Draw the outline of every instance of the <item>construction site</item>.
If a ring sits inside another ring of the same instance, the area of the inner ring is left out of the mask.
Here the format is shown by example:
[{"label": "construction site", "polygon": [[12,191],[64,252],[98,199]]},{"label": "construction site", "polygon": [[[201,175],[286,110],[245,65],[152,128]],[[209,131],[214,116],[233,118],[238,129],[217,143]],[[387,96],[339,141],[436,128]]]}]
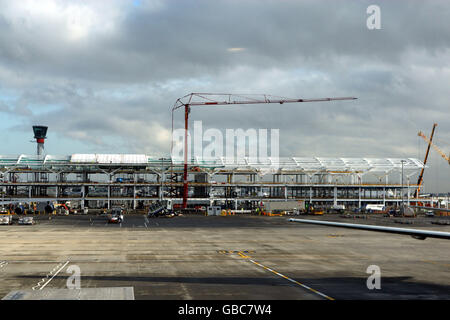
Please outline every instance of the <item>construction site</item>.
[{"label": "construction site", "polygon": [[[270,300],[449,299],[447,241],[450,237],[448,231],[449,195],[434,196],[421,192],[429,155],[432,145],[448,163],[448,157],[432,142],[436,123],[429,138],[420,131],[419,135],[428,143],[424,161],[413,158],[244,157],[230,158],[225,157],[205,158],[188,156],[188,117],[192,101],[183,104],[178,99],[172,111],[183,107],[185,112],[184,157],[158,157],[142,154],[75,154],[63,156],[47,154],[44,149],[48,126],[32,126],[37,149],[36,155],[0,156],[0,223],[5,230],[1,235],[0,296],[5,300],[75,299],[80,300],[180,300],[249,299]],[[383,269],[382,288],[373,291],[366,281],[368,265]],[[355,98],[272,100],[239,100],[232,103],[276,103],[350,100]],[[78,270],[79,276],[72,284],[63,271]],[[208,101],[198,105],[230,104],[232,100]],[[294,215],[312,215],[312,219],[287,218]],[[414,229],[396,227],[396,224],[414,224]],[[215,313],[228,313],[224,306]],[[266,313],[271,313],[269,304]]]},{"label": "construction site", "polygon": [[343,317],[364,315],[340,300],[371,300],[366,310],[384,312],[398,300],[412,300],[395,308],[403,319],[406,312],[431,311],[418,300],[450,300],[450,131],[448,85],[450,81],[450,1],[349,1],[303,0],[291,1],[217,0],[8,1],[0,0],[0,120],[2,127],[0,146],[0,306],[20,317],[25,312],[64,316],[66,312],[86,316],[96,310],[101,318],[123,314],[158,315],[170,319],[274,319],[311,314],[326,318]]},{"label": "construction site", "polygon": [[357,99],[352,97],[309,99],[280,99],[265,95],[261,98],[252,96],[242,96],[193,93],[177,100],[172,110],[172,123],[175,110],[184,108],[185,119],[184,158],[163,157],[159,158],[143,154],[75,154],[64,156],[53,155],[43,152],[48,126],[33,126],[37,150],[36,155],[0,156],[0,187],[3,204],[27,206],[33,213],[43,211],[42,205],[38,208],[36,204],[52,204],[56,205],[68,203],[74,208],[81,210],[110,209],[114,206],[121,206],[130,210],[140,210],[148,208],[154,201],[167,201],[171,209],[197,210],[207,207],[253,212],[265,202],[285,202],[298,203],[298,209],[316,208],[319,213],[329,209],[355,211],[373,205],[384,209],[419,203],[433,207],[448,207],[448,196],[435,197],[420,193],[428,156],[432,145],[450,165],[450,160],[432,141],[437,124],[433,125],[430,139],[423,132],[418,133],[428,144],[424,161],[413,158],[352,158],[292,157],[243,157],[230,159],[225,157],[206,158],[200,157],[188,157],[188,128],[190,108],[197,106],[208,106],[244,104],[316,102]]},{"label": "construction site", "polygon": [[[368,204],[398,205],[403,201],[409,202],[417,188],[416,180],[424,164],[416,159],[371,159],[301,158],[279,158],[279,169],[272,173],[266,173],[272,164],[269,160],[266,166],[260,163],[252,163],[242,158],[237,165],[230,166],[218,159],[207,162],[193,160],[189,162],[189,172],[188,207],[220,205],[232,209],[254,209],[261,200],[283,201],[290,200],[303,200],[315,205],[323,206],[344,205],[348,208],[359,208]],[[174,163],[169,159],[160,159],[145,155],[121,155],[75,154],[62,157],[47,155],[42,158],[23,155],[13,158],[0,156],[0,165],[3,175],[0,186],[3,190],[3,201],[22,202],[69,201],[79,203],[81,208],[110,208],[114,205],[123,205],[131,209],[138,209],[156,200],[172,200],[174,204],[181,204],[183,199],[183,163]],[[432,198],[421,198],[422,202],[431,203]],[[402,170],[406,177],[403,186],[401,181]]]}]

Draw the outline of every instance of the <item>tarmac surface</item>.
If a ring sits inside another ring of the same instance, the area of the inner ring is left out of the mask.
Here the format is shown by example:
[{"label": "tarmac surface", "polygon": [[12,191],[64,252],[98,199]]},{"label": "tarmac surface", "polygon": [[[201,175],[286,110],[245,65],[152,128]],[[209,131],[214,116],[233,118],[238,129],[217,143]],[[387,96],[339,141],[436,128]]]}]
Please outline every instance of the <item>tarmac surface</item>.
[{"label": "tarmac surface", "polygon": [[[122,224],[109,224],[105,216],[36,216],[37,224],[30,226],[16,225],[0,225],[0,299],[12,291],[25,290],[66,289],[73,279],[73,270],[79,268],[81,288],[110,288],[133,287],[135,299],[223,299],[240,300],[255,299],[268,300],[285,299],[289,300],[406,299],[450,299],[450,241],[437,239],[417,240],[407,236],[302,224],[287,221],[289,217],[273,217],[245,215],[209,217],[198,215],[187,215],[170,218],[148,218],[142,215],[126,215]],[[318,219],[325,220],[436,230],[450,232],[450,225],[431,224],[436,218],[418,218],[414,219],[373,217],[367,219],[349,218],[327,215]],[[372,273],[367,273],[368,266],[379,266],[381,289],[368,289],[367,282]]]}]

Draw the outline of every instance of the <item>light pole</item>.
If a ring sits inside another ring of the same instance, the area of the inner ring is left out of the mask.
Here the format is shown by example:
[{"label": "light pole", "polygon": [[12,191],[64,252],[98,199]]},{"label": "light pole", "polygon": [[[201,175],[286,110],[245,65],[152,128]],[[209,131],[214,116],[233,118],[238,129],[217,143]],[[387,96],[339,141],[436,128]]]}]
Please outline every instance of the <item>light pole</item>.
[{"label": "light pole", "polygon": [[160,185],[159,196],[159,200],[162,201],[163,197],[163,176],[164,166],[163,164],[164,158],[160,158],[159,160],[161,160],[161,171],[159,179],[160,177]]}]

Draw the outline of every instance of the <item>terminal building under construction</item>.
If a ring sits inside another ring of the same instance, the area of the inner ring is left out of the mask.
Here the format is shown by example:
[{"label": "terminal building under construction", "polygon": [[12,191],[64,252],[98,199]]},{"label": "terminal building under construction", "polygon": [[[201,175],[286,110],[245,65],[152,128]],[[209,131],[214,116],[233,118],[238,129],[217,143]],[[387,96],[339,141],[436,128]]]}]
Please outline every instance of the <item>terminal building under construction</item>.
[{"label": "terminal building under construction", "polygon": [[[263,200],[283,201],[295,199],[311,203],[318,206],[344,205],[348,208],[360,208],[367,204],[399,205],[403,201],[412,201],[412,197],[417,188],[417,177],[425,164],[417,159],[367,158],[317,158],[291,157],[253,161],[247,157],[232,162],[222,158],[205,160],[191,159],[188,164],[188,207],[216,205],[233,209],[251,209]],[[170,200],[174,204],[182,203],[183,192],[183,161],[167,158],[161,158],[138,154],[75,154],[67,156],[42,155],[0,156],[0,189],[3,202],[41,202],[46,201],[79,203],[81,208],[110,208],[115,205],[123,205],[132,209],[138,209],[146,206],[156,200]]]}]

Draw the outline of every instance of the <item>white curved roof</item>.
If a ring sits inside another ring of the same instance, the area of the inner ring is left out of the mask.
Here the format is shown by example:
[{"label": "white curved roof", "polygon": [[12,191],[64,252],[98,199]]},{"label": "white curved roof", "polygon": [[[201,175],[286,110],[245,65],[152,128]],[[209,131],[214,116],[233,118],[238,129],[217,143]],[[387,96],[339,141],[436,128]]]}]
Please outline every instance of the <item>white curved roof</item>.
[{"label": "white curved roof", "polygon": [[[403,169],[407,171],[423,169],[424,165],[420,160],[413,158],[339,158],[309,157],[251,158],[246,157],[237,159],[220,157],[222,158],[194,158],[189,161],[189,166],[196,166],[207,169],[244,170],[268,170],[293,171],[309,173],[317,172],[344,173],[373,172],[382,172],[401,171],[403,161]],[[47,166],[96,165],[105,165],[118,166],[122,165],[147,166],[161,167],[162,162],[166,165],[172,163],[170,158],[161,158],[140,154],[74,154],[70,156],[60,156],[48,155],[41,159],[36,156],[23,155],[17,156],[0,156],[0,167],[23,166]],[[179,158],[175,158],[172,160],[174,165],[183,165],[183,159]]]},{"label": "white curved roof", "polygon": [[[340,172],[344,173],[351,172],[385,172],[401,170],[403,160],[403,170],[417,170],[423,168],[423,162],[414,158],[338,158],[312,157],[303,157],[257,158],[249,158],[233,159],[221,157],[223,158],[205,159],[191,159],[189,165],[197,165],[201,167],[223,167],[227,169],[271,169],[292,170],[308,172]],[[173,162],[179,165],[183,163],[183,159],[178,159]]]}]

